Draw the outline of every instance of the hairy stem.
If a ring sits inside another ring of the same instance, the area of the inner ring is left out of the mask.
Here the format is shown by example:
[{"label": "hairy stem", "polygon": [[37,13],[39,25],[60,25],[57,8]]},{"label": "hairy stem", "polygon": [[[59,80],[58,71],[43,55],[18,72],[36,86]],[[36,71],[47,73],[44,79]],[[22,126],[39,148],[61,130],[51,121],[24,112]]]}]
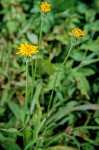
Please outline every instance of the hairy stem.
[{"label": "hairy stem", "polygon": [[63,62],[60,66],[58,72],[57,70],[56,78],[55,79],[53,88],[51,94],[48,106],[47,114],[50,108],[53,96],[54,92],[57,79],[60,71],[62,67],[66,62],[68,58],[73,47],[73,44],[71,44],[67,54],[64,61]]}]

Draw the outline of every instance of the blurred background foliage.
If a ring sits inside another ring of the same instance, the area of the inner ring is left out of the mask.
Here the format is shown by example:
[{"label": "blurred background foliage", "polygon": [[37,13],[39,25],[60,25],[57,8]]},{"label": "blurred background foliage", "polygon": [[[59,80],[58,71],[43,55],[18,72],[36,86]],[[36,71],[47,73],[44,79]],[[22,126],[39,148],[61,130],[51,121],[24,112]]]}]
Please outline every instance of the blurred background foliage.
[{"label": "blurred background foliage", "polygon": [[[38,96],[42,109],[42,120],[40,124],[39,143],[41,149],[56,150],[74,150],[78,149],[85,150],[96,150],[99,146],[99,35],[99,0],[78,0],[47,0],[51,5],[52,9],[50,13],[47,14],[43,27],[43,35],[40,52],[38,59],[38,65],[35,84],[35,96]],[[25,84],[25,62],[23,56],[18,56],[15,54],[20,43],[27,41],[32,44],[37,45],[40,27],[40,8],[41,0],[0,0],[0,31],[1,29],[0,38],[0,128],[13,128],[19,129],[21,128],[22,114],[21,110],[24,102]],[[47,131],[44,131],[43,126],[50,95],[53,88],[53,83],[55,79],[56,72],[66,55],[70,45],[71,31],[74,27],[78,27],[84,30],[86,34],[79,42],[78,46],[73,49],[66,64],[61,70],[59,74],[57,83],[55,88],[53,101],[51,107],[47,124]],[[0,131],[0,149],[9,150],[22,150],[22,136],[21,132],[17,134]],[[30,77],[31,75],[31,63],[30,65]],[[29,144],[33,147],[33,142]]]}]

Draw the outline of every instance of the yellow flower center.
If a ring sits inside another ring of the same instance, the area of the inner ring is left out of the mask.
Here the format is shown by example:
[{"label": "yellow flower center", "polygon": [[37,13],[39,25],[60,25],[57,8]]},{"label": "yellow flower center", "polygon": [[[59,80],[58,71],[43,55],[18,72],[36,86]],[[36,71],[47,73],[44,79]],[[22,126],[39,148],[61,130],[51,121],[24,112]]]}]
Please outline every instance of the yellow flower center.
[{"label": "yellow flower center", "polygon": [[25,44],[20,44],[20,48],[19,46],[17,53],[16,51],[16,54],[20,54],[28,56],[30,56],[38,52],[38,46],[33,46],[27,43],[23,43]]}]

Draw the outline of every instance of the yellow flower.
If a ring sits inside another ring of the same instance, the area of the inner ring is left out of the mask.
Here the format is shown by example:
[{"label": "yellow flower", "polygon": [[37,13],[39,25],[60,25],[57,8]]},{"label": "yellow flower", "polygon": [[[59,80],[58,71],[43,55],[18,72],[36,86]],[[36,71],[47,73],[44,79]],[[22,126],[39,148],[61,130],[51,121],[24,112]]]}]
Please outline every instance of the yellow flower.
[{"label": "yellow flower", "polygon": [[78,28],[74,28],[72,31],[73,36],[76,38],[78,38],[82,36],[85,36],[84,30],[83,32],[82,30]]},{"label": "yellow flower", "polygon": [[40,5],[42,12],[46,12],[45,13],[50,11],[51,9],[51,5],[50,4],[46,2],[42,2],[41,7]]},{"label": "yellow flower", "polygon": [[38,52],[38,46],[33,46],[27,43],[23,43],[25,44],[20,44],[20,48],[19,46],[17,53],[16,51],[16,54],[20,54],[28,56],[30,56]]}]

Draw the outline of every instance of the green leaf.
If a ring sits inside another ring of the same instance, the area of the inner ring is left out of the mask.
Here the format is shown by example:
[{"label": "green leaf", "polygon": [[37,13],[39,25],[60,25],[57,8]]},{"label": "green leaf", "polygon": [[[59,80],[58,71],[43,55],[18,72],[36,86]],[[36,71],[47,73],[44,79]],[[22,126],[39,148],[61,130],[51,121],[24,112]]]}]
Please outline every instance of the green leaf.
[{"label": "green leaf", "polygon": [[11,101],[8,101],[7,103],[9,107],[13,113],[16,117],[18,119],[22,122],[24,122],[24,116],[23,111],[21,111],[20,107],[15,103]]},{"label": "green leaf", "polygon": [[[55,87],[59,87],[61,83],[61,79],[62,80],[64,76],[64,72],[62,67],[60,71],[59,70],[59,67],[56,72],[54,72],[51,76],[50,74],[50,79],[45,90],[46,91],[53,89],[55,80],[57,75],[58,74],[57,80]],[[59,71],[60,72],[59,73],[57,72]],[[60,68],[60,65],[59,66]]]},{"label": "green leaf", "polygon": [[38,68],[39,68],[38,72],[40,75],[45,74],[51,75],[54,71],[54,66],[49,60],[45,60],[43,59],[39,61],[39,63]]},{"label": "green leaf", "polygon": [[88,149],[93,150],[97,150],[93,147],[95,146],[91,146],[93,145],[89,143],[85,143],[84,145],[83,143],[82,150],[90,150]]},{"label": "green leaf", "polygon": [[95,94],[99,92],[99,84],[94,83],[93,88],[93,90]]},{"label": "green leaf", "polygon": [[0,129],[1,130],[7,132],[13,133],[18,132],[18,130],[14,128],[11,128],[7,129]]},{"label": "green leaf", "polygon": [[88,50],[94,52],[99,50],[99,44],[94,42],[95,41],[91,42],[90,44],[90,42],[82,44],[80,47],[81,50]]},{"label": "green leaf", "polygon": [[28,143],[29,143],[31,139],[32,133],[33,132],[31,128],[31,126],[27,125],[29,126],[25,127],[24,131],[25,141],[23,142]]},{"label": "green leaf", "polygon": [[91,99],[90,98],[88,94],[90,90],[89,82],[88,81],[85,76],[81,73],[80,72],[76,72],[74,75],[77,83],[77,89],[79,89],[80,90],[82,95],[84,95],[87,99]]},{"label": "green leaf", "polygon": [[78,71],[80,72],[85,76],[90,76],[96,73],[95,72],[93,69],[89,68],[82,68]]},{"label": "green leaf", "polygon": [[80,6],[79,4],[77,8],[78,10],[81,14],[85,14],[85,13],[88,9],[86,4],[85,3],[81,3]]},{"label": "green leaf", "polygon": [[4,71],[6,70],[0,67],[0,74],[4,75],[8,80],[9,78],[9,77],[6,71]]},{"label": "green leaf", "polygon": [[99,111],[99,104],[85,104],[83,105],[79,105],[75,107],[75,110],[94,110]]},{"label": "green leaf", "polygon": [[77,49],[73,49],[73,52],[72,50],[70,55],[74,60],[79,61],[80,61],[84,60],[84,56],[85,57],[83,52],[82,51]]},{"label": "green leaf", "polygon": [[27,37],[32,44],[38,44],[38,39],[37,35],[31,32],[27,32]]},{"label": "green leaf", "polygon": [[99,118],[95,118],[95,122],[99,125]]},{"label": "green leaf", "polygon": [[45,139],[46,141],[45,147],[47,147],[52,144],[58,141],[64,136],[64,138],[68,139],[66,138],[68,138],[72,140],[76,145],[79,149],[80,147],[79,142],[77,141],[75,137],[69,135],[65,132],[59,134],[57,134],[53,136],[49,137]]},{"label": "green leaf", "polygon": [[18,22],[14,20],[11,20],[7,22],[6,25],[10,34],[12,34],[17,31],[18,25],[19,23]]},{"label": "green leaf", "polygon": [[89,10],[85,11],[85,18],[87,22],[91,23],[95,20],[96,10],[91,9],[87,9]]},{"label": "green leaf", "polygon": [[37,140],[37,138],[34,138],[26,145],[25,150],[27,150],[35,144]]},{"label": "green leaf", "polygon": [[12,141],[4,140],[4,142],[3,140],[1,144],[4,149],[5,150],[21,150],[21,149],[17,144]]},{"label": "green leaf", "polygon": [[71,147],[58,145],[59,146],[54,146],[47,149],[49,150],[78,150],[76,149]]}]

